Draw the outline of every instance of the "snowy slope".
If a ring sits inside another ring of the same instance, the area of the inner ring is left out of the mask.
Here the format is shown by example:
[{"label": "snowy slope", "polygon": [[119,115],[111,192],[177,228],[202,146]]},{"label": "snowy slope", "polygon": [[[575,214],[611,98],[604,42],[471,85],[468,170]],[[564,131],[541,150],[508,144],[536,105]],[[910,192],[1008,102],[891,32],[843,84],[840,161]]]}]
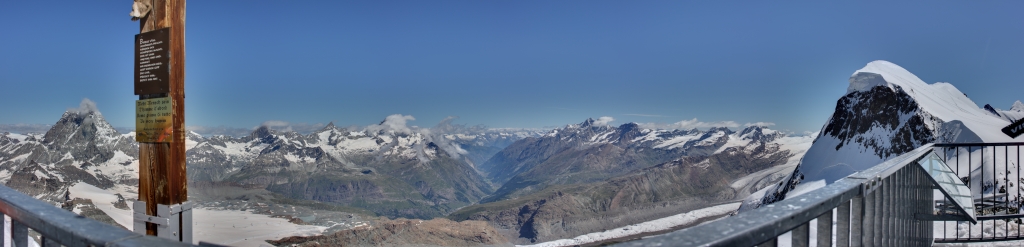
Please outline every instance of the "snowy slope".
[{"label": "snowy slope", "polygon": [[873,61],[853,73],[849,80],[848,93],[839,99],[835,111],[823,127],[797,169],[786,179],[787,183],[767,190],[760,203],[769,203],[785,198],[786,193],[800,183],[822,180],[828,184],[857,171],[860,171],[928,143],[939,142],[1009,142],[1014,141],[999,130],[1010,123],[1007,119],[982,108],[951,84],[942,82],[929,84],[898,65],[885,61]]},{"label": "snowy slope", "polygon": [[[887,61],[873,61],[863,68],[855,72],[851,79],[851,86],[848,91],[855,90],[853,81],[861,73],[872,73],[880,75],[891,89],[898,86],[915,100],[921,109],[942,121],[947,122],[954,120],[958,120],[962,122],[986,142],[1005,142],[1013,140],[998,130],[1011,122],[993,116],[988,113],[950,83],[940,82],[932,84],[927,84],[912,73],[897,65]],[[863,92],[866,88],[855,88]]]},{"label": "snowy slope", "polygon": [[[916,107],[908,111],[900,112],[897,119],[898,125],[894,127],[879,124],[895,119],[874,119],[867,130],[851,136],[831,135],[825,130],[831,127],[850,127],[837,132],[855,132],[864,127],[854,124],[825,126],[801,164],[801,170],[806,180],[815,180],[824,179],[830,183],[855,171],[862,170],[895,156],[929,142],[943,142],[941,128],[943,124],[955,121],[962,123],[963,130],[977,136],[983,142],[1007,142],[1013,140],[998,130],[1011,122],[995,116],[980,108],[950,83],[941,83],[927,84],[911,73],[895,64],[884,61],[874,61],[854,73],[851,77],[848,93],[843,99],[858,100],[878,100],[878,98],[863,97],[864,94],[878,94],[872,90],[879,86],[885,87],[897,97],[907,95]],[[866,112],[874,109],[863,107],[859,109],[845,109],[859,114],[852,117],[867,118],[880,118],[888,115],[872,115]],[[897,143],[902,139],[908,138],[901,132],[905,127],[911,128],[909,142]],[[885,104],[854,104],[853,106],[870,106],[887,105]],[[838,120],[833,118],[829,120],[829,124],[835,124]],[[905,102],[898,101],[887,104],[900,104]],[[888,111],[893,108],[883,108],[882,111]],[[880,149],[895,152],[879,152]],[[919,133],[912,130],[924,130]],[[845,101],[841,98],[840,105]]]}]

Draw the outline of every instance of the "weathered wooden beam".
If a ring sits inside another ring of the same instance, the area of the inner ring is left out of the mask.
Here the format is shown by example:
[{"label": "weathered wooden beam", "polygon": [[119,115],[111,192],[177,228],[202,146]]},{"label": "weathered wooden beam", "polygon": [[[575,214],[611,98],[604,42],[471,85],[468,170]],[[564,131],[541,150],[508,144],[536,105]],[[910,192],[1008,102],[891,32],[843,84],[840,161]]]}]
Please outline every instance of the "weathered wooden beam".
[{"label": "weathered wooden beam", "polygon": [[[185,0],[152,0],[152,11],[140,20],[140,33],[170,27],[170,47],[169,90],[168,94],[148,95],[140,95],[140,100],[159,97],[170,97],[172,101],[172,140],[167,143],[140,143],[139,156],[139,200],[147,202],[145,211],[149,215],[157,215],[157,204],[170,205],[179,204],[187,200],[187,187],[185,155],[185,125],[184,102],[185,54]],[[156,226],[147,222],[147,234],[156,235]]]}]

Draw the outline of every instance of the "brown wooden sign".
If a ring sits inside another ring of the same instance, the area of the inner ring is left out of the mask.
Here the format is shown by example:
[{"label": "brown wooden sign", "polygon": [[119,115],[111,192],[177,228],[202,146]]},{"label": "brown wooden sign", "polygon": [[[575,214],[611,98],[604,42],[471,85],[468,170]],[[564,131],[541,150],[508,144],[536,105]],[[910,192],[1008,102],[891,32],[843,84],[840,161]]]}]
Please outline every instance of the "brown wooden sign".
[{"label": "brown wooden sign", "polygon": [[169,28],[165,28],[135,35],[135,67],[134,94],[138,95],[159,94],[168,93],[170,88],[169,86],[170,50]]}]

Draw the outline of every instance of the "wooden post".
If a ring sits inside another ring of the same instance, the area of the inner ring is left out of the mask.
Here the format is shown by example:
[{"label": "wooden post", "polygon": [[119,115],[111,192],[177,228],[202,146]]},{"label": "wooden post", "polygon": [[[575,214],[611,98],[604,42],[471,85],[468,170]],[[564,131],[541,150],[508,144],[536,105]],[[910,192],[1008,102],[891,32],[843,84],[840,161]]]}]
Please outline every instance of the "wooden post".
[{"label": "wooden post", "polygon": [[[170,43],[169,94],[158,94],[140,95],[140,100],[144,99],[162,97],[170,97],[172,101],[172,140],[168,143],[140,143],[139,156],[139,200],[146,202],[146,214],[151,215],[157,215],[157,204],[170,205],[184,203],[187,199],[187,181],[185,157],[184,96],[185,60],[185,0],[151,0],[152,8],[149,14],[142,18],[140,22],[140,33],[170,27]],[[156,226],[147,222],[147,234],[156,236]]]}]

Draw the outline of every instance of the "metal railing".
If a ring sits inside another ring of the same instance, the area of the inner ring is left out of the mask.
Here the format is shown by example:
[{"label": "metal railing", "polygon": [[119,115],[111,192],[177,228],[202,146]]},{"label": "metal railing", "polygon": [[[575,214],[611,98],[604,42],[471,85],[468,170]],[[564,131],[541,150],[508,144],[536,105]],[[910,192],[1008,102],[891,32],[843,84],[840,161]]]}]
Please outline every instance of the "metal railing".
[{"label": "metal railing", "polygon": [[[625,244],[636,246],[776,246],[779,236],[791,231],[791,246],[809,246],[811,241],[810,228],[815,220],[817,246],[865,246],[927,246],[933,243],[932,222],[916,219],[921,216],[932,214],[933,193],[932,182],[924,170],[915,164],[931,152],[933,144],[929,144],[865,170],[848,176],[822,188],[731,217],[678,231]],[[833,217],[836,221],[833,235]]]},{"label": "metal railing", "polygon": [[1021,228],[1023,215],[1019,210],[1024,203],[1020,186],[1024,181],[1019,164],[1021,146],[1024,146],[1024,141],[1016,143],[963,143],[935,144],[936,152],[944,158],[946,163],[967,186],[971,188],[976,213],[979,224],[970,224],[960,221],[943,222],[936,225],[942,229],[935,232],[943,234],[936,237],[935,242],[942,243],[999,241],[1024,239]]},{"label": "metal railing", "polygon": [[[188,244],[158,237],[139,234],[94,220],[86,218],[36,199],[7,187],[0,185],[0,219],[4,214],[11,218],[10,234],[12,246],[28,246],[29,239],[28,228],[38,232],[42,237],[39,244],[45,247],[56,246],[194,246]],[[1,231],[0,234],[0,246],[4,246],[4,239]],[[0,231],[4,229],[4,221],[0,220]]]}]

